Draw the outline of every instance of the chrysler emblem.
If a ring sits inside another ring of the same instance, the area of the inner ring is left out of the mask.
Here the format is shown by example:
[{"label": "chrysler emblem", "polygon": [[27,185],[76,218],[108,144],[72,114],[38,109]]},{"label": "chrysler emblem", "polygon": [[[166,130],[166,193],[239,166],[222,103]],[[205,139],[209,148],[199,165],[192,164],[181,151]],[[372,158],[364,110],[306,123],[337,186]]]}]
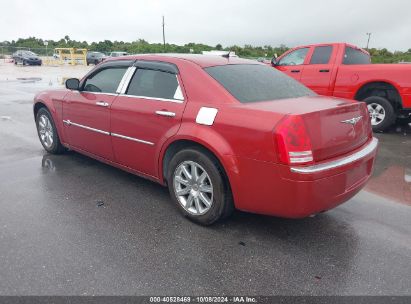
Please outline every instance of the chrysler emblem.
[{"label": "chrysler emblem", "polygon": [[350,125],[354,126],[356,125],[358,121],[362,119],[362,116],[360,116],[346,120],[341,121],[341,123],[352,124]]}]

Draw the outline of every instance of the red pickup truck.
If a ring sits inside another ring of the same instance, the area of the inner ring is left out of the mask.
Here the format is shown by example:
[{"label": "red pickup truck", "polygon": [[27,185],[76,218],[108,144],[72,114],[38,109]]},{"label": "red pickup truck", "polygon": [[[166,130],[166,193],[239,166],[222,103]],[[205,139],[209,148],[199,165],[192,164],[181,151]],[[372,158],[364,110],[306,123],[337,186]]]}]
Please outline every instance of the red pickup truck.
[{"label": "red pickup truck", "polygon": [[370,56],[368,52],[355,46],[344,43],[332,43],[330,44],[322,44],[302,46],[291,49],[278,58],[272,60],[272,66],[301,82],[320,95],[332,96],[363,101],[367,103],[372,125],[374,131],[383,131],[393,124],[398,119],[410,120],[411,110],[411,64],[371,64]]}]

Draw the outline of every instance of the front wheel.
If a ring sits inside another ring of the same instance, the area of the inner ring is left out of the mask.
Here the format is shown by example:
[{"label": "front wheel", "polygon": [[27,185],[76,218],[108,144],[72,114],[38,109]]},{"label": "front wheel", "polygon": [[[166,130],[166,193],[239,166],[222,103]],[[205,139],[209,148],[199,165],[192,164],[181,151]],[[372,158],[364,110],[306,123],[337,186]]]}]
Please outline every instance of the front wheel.
[{"label": "front wheel", "polygon": [[197,223],[203,225],[209,225],[217,221],[230,215],[234,208],[230,187],[227,179],[224,174],[223,170],[214,156],[199,149],[193,148],[182,150],[175,154],[170,163],[167,178],[169,191],[172,198],[184,216]]},{"label": "front wheel", "polygon": [[51,115],[47,109],[43,107],[37,112],[36,119],[36,123],[38,135],[41,143],[45,150],[50,153],[55,154],[59,154],[64,152],[65,148],[61,143],[58,135],[57,130]]},{"label": "front wheel", "polygon": [[367,105],[371,121],[372,128],[374,132],[384,131],[392,125],[395,121],[395,112],[393,107],[391,103],[386,99],[382,97],[375,96],[371,96],[363,100]]}]

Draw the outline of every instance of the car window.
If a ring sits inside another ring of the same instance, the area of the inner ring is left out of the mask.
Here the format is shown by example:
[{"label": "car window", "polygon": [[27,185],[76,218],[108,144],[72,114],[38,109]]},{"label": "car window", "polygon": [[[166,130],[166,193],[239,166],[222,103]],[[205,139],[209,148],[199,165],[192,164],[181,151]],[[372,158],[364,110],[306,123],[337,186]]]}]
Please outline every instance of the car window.
[{"label": "car window", "polygon": [[319,46],[317,47],[316,47],[310,61],[310,64],[328,64],[330,60],[333,48],[331,47],[333,46]]},{"label": "car window", "polygon": [[278,63],[278,65],[284,66],[295,65],[300,65],[304,63],[305,59],[306,56],[309,50],[309,48],[300,48],[286,55],[282,58],[280,60]]},{"label": "car window", "polygon": [[83,89],[85,91],[92,92],[111,93],[115,93],[122,78],[124,74],[128,67],[122,66],[124,67],[114,67],[108,68],[101,70],[95,74],[92,75],[85,81]]},{"label": "car window", "polygon": [[343,64],[346,65],[365,64],[370,64],[371,62],[370,56],[367,54],[358,49],[355,49],[351,47],[346,47],[344,56],[343,60]]},{"label": "car window", "polygon": [[266,101],[315,95],[315,93],[301,84],[297,81],[277,70],[265,65],[254,65],[243,64],[239,65],[224,65],[205,68],[205,71],[216,80],[230,93],[239,101],[243,103]]},{"label": "car window", "polygon": [[171,73],[160,71],[145,69],[137,69],[137,70],[131,81],[126,94],[129,95],[157,98],[177,100],[183,100],[183,96],[176,75]]}]

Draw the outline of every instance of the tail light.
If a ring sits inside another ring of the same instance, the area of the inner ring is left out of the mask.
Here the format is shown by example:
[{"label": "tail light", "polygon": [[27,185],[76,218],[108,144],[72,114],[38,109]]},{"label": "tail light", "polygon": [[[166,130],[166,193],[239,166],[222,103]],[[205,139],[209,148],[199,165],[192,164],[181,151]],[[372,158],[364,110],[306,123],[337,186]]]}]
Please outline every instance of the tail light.
[{"label": "tail light", "polygon": [[293,116],[289,115],[282,119],[277,126],[274,131],[280,162],[289,165],[297,164],[304,165],[313,163],[313,156],[310,139],[308,136],[303,119],[299,116]]}]

